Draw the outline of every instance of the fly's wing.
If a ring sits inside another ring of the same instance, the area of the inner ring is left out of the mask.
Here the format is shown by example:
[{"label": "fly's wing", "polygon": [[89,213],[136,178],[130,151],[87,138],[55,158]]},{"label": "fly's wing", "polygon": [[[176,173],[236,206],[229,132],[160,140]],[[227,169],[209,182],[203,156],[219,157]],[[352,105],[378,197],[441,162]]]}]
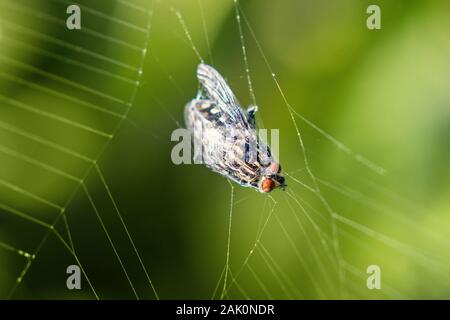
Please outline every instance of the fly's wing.
[{"label": "fly's wing", "polygon": [[[220,174],[244,186],[248,186],[257,187],[257,183],[260,170],[260,165],[256,162],[256,158],[252,161],[248,161],[246,153],[250,151],[250,143],[256,144],[256,136],[253,130],[244,129],[240,126],[232,129],[231,126],[226,125],[220,110],[215,101],[194,99],[187,104],[185,108],[185,120],[186,126],[191,132],[194,145],[194,159],[195,163],[204,163],[207,167]],[[196,149],[195,145],[201,147]]]},{"label": "fly's wing", "polygon": [[205,64],[199,64],[197,71],[197,77],[204,89],[205,89],[209,99],[216,102],[217,106],[228,120],[236,125],[240,125],[245,128],[249,128],[248,123],[244,113],[240,107],[238,101],[229,87],[221,75],[212,67]]},{"label": "fly's wing", "polygon": [[194,121],[194,117],[202,118],[206,121],[212,126],[218,128],[226,128],[230,124],[230,120],[228,116],[221,111],[216,102],[210,100],[198,99],[194,99],[186,106],[185,113],[185,120],[187,128],[191,131]]},{"label": "fly's wing", "polygon": [[198,160],[200,155],[203,159],[202,162],[209,164],[212,169],[216,171],[220,171],[220,165],[223,161],[223,156],[222,149],[227,149],[224,138],[228,126],[225,119],[227,119],[217,106],[216,102],[210,100],[194,99],[187,104],[185,108],[185,121],[187,129],[191,131],[193,141],[194,145],[201,146],[201,150],[196,150],[203,154],[199,155],[194,152],[194,160]]}]

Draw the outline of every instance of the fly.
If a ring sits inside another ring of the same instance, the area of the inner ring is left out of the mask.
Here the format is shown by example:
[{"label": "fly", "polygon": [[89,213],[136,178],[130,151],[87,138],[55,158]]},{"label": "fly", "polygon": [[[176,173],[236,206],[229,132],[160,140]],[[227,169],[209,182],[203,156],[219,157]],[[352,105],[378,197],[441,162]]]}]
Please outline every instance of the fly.
[{"label": "fly", "polygon": [[196,98],[189,102],[185,108],[185,123],[187,128],[191,133],[194,146],[199,146],[199,150],[195,150],[194,159],[196,163],[200,161],[213,171],[245,187],[252,187],[263,193],[267,193],[276,188],[286,188],[285,180],[281,173],[281,165],[273,159],[269,146],[258,137],[256,130],[255,115],[257,107],[251,107],[244,111],[224,79],[214,68],[205,64],[200,64],[197,69],[197,77],[200,83],[200,88]]}]

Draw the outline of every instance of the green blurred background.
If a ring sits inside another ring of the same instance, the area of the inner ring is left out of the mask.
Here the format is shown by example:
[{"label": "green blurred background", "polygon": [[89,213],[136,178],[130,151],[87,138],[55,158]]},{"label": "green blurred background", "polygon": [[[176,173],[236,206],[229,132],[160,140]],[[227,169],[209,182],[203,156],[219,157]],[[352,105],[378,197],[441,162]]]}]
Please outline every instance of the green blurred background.
[{"label": "green blurred background", "polygon": [[[174,165],[170,160],[171,132],[183,123],[183,107],[195,96],[198,86],[194,72],[199,62],[174,11],[180,12],[191,36],[202,57],[223,74],[244,107],[251,103],[233,0],[80,1],[82,29],[69,31],[65,26],[66,8],[71,2],[63,0],[0,0],[0,297],[18,299],[92,299],[96,298],[84,277],[81,290],[66,289],[66,267],[80,262],[100,299],[156,298],[114,207],[114,198],[160,299],[220,298],[223,285],[222,272],[226,263],[230,205],[233,200],[227,298],[336,298],[450,298],[450,174],[450,5],[448,1],[256,1],[239,1],[242,28],[253,87],[259,109],[258,124],[269,129],[280,129],[280,161],[287,176],[288,191],[274,191],[271,197],[234,185],[234,194],[225,179],[198,165]],[[382,290],[371,290],[366,288],[366,267],[378,264],[382,274]],[[368,30],[366,8],[372,3],[381,6],[381,30]],[[291,107],[319,128],[290,113],[257,46],[261,47]],[[362,156],[387,170],[381,175],[362,163]],[[320,129],[349,147],[337,147]],[[246,260],[263,225],[264,231],[250,257]],[[305,166],[304,149],[314,176],[314,181]],[[112,194],[110,198],[98,172],[102,172]],[[305,146],[302,150],[293,120],[297,125]],[[321,192],[312,192],[301,183],[313,188],[315,181]],[[63,243],[70,245],[79,262]],[[334,248],[333,239],[338,239],[339,249]]]}]

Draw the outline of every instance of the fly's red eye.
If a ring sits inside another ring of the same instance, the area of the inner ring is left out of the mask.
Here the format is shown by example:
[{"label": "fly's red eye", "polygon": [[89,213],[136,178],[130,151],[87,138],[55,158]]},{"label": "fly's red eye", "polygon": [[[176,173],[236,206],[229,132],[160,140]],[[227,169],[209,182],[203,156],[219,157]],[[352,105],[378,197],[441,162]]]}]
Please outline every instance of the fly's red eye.
[{"label": "fly's red eye", "polygon": [[274,181],[271,179],[267,178],[263,181],[262,186],[262,191],[266,193],[270,192],[274,187]]}]

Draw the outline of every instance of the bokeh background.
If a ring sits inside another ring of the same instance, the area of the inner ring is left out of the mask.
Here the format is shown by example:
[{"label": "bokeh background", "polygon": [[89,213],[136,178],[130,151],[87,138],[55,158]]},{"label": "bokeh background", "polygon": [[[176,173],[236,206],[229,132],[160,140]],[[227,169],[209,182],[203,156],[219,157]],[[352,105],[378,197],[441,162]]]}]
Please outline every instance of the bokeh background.
[{"label": "bokeh background", "polygon": [[[274,191],[271,198],[236,185],[232,189],[225,179],[198,165],[174,165],[171,161],[171,132],[183,124],[183,107],[198,91],[195,73],[198,62],[186,29],[203,59],[223,74],[244,107],[252,103],[233,0],[151,1],[112,0],[80,1],[82,29],[69,31],[65,26],[67,0],[0,0],[0,297],[16,299],[96,299],[92,289],[83,276],[81,291],[66,289],[67,265],[81,264],[99,299],[155,299],[154,293],[115,208],[119,210],[160,299],[252,298],[269,299],[331,299],[450,298],[450,198],[450,59],[450,6],[448,1],[258,1],[239,1],[238,8],[253,88],[259,108],[258,123],[261,127],[280,130],[280,161],[287,175],[288,191]],[[371,4],[380,5],[382,30],[367,30],[367,7]],[[380,266],[382,290],[369,290],[366,285],[368,265]],[[292,116],[266,64],[266,58],[286,98],[296,114]],[[232,212],[228,271],[224,272],[226,266],[230,208]],[[174,13],[181,13],[186,30]],[[229,288],[223,293],[225,273]],[[305,144],[302,149],[295,126]],[[311,172],[304,166],[306,154]]]}]

